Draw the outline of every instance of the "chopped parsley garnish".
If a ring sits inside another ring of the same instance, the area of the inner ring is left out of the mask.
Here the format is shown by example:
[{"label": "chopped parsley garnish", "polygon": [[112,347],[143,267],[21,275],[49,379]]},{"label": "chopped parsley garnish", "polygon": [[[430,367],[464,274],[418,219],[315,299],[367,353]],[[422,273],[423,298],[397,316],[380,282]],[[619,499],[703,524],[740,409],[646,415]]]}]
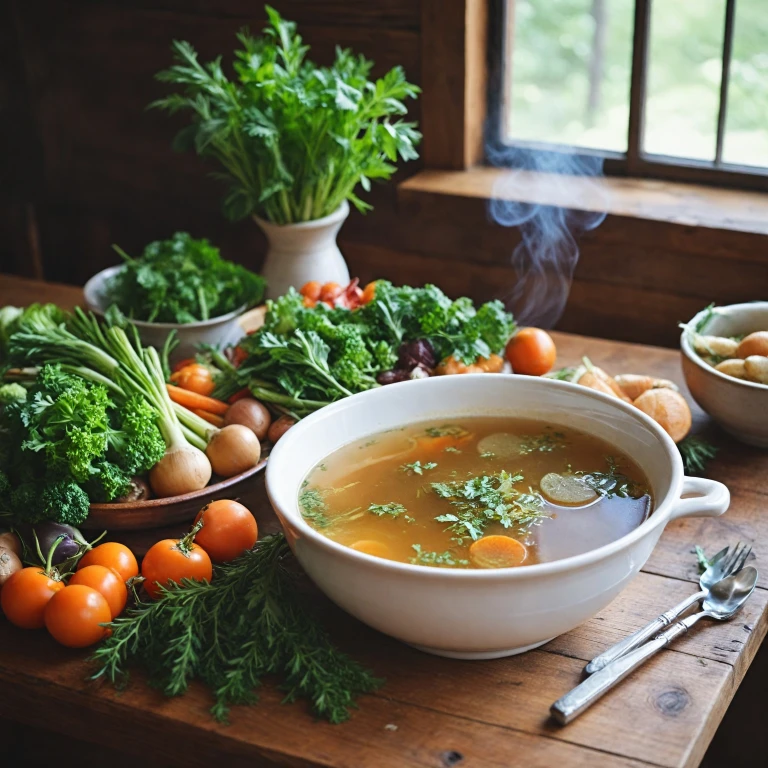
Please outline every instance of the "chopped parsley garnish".
[{"label": "chopped parsley garnish", "polygon": [[487,459],[492,459],[496,457],[495,453],[491,451],[487,451],[480,454],[480,458]]},{"label": "chopped parsley garnish", "polygon": [[400,468],[401,470],[410,474],[423,475],[424,471],[430,470],[436,468],[438,465],[434,462],[427,462],[423,464],[419,461],[414,461],[416,462],[403,464]]},{"label": "chopped parsley garnish", "polygon": [[558,431],[546,431],[540,435],[534,436],[522,436],[519,451],[520,455],[527,455],[536,452],[549,452],[566,447],[566,435]]},{"label": "chopped parsley garnish", "polygon": [[410,563],[415,564],[433,566],[466,566],[470,564],[468,560],[456,558],[450,550],[441,553],[426,551],[422,551],[421,545],[415,543],[412,547],[416,553],[415,557],[410,558]]},{"label": "chopped parsley garnish", "polygon": [[310,488],[302,492],[299,497],[299,504],[302,515],[306,520],[310,521],[319,527],[324,527],[328,526],[330,522],[325,514],[327,507],[322,494],[319,490]]},{"label": "chopped parsley garnish", "polygon": [[444,452],[455,453],[459,454],[463,452],[459,449],[453,446],[449,446],[445,448],[444,447]]},{"label": "chopped parsley garnish", "polygon": [[397,503],[391,502],[384,504],[370,504],[368,511],[380,517],[388,516],[393,518],[397,518],[407,512],[406,508],[404,505]]},{"label": "chopped parsley garnish", "polygon": [[593,490],[600,495],[606,498],[617,496],[621,498],[640,498],[648,493],[647,489],[641,484],[618,471],[618,465],[613,457],[605,457],[609,467],[608,472],[589,472],[579,471],[575,473]]},{"label": "chopped parsley garnish", "polygon": [[464,437],[468,435],[468,432],[462,427],[455,425],[445,425],[438,427],[430,427],[425,430],[426,435],[433,438],[449,436],[458,437]]},{"label": "chopped parsley garnish", "polygon": [[461,546],[468,537],[475,541],[482,536],[488,523],[499,522],[505,528],[527,526],[538,522],[547,515],[543,508],[543,498],[531,490],[526,494],[513,487],[524,479],[522,474],[513,475],[503,470],[497,474],[480,476],[464,481],[456,481],[431,484],[433,490],[439,497],[450,500],[453,511],[436,517],[435,521],[451,523],[446,529],[452,533],[452,540]]}]

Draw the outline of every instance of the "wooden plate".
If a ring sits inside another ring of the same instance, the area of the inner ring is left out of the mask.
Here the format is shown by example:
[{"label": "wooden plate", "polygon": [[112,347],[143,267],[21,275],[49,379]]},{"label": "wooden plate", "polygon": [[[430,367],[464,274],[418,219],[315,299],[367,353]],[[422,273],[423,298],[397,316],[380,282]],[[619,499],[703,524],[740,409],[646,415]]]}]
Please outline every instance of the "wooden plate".
[{"label": "wooden plate", "polygon": [[80,527],[84,529],[135,530],[158,528],[181,522],[189,522],[194,518],[204,504],[218,497],[224,497],[223,492],[229,497],[236,495],[248,481],[264,469],[268,458],[264,457],[256,466],[242,473],[207,486],[201,490],[175,497],[159,498],[136,502],[91,504],[88,518]]}]

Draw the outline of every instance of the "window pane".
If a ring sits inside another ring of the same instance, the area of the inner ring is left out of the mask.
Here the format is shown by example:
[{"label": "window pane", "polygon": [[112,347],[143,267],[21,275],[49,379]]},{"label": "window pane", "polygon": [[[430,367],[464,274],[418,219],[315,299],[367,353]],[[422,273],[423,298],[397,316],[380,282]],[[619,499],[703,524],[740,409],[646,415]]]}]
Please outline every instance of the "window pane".
[{"label": "window pane", "polygon": [[508,139],[539,141],[624,152],[627,147],[627,136],[634,8],[634,0],[508,0],[508,51],[513,59],[505,63],[507,74],[505,81],[505,130]]},{"label": "window pane", "polygon": [[724,162],[768,167],[768,45],[768,7],[765,0],[739,0],[736,4],[733,49],[731,64],[723,155]]},{"label": "window pane", "polygon": [[725,0],[653,0],[651,8],[651,31],[649,52],[644,133],[644,150],[650,153],[697,159],[714,160],[715,155],[725,13]]}]

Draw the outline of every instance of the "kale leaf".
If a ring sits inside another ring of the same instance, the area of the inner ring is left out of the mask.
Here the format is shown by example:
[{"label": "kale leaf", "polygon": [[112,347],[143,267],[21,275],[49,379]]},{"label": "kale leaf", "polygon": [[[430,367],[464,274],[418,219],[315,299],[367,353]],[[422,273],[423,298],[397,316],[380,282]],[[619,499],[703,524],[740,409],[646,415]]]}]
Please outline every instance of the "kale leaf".
[{"label": "kale leaf", "polygon": [[133,259],[118,248],[125,261],[119,272],[107,282],[106,301],[117,308],[129,319],[153,322],[184,323],[203,321],[223,315],[243,307],[253,306],[262,300],[265,288],[265,279],[240,265],[222,259],[219,250],[204,239],[195,239],[180,231],[167,240],[153,242],[146,246],[141,258]]}]

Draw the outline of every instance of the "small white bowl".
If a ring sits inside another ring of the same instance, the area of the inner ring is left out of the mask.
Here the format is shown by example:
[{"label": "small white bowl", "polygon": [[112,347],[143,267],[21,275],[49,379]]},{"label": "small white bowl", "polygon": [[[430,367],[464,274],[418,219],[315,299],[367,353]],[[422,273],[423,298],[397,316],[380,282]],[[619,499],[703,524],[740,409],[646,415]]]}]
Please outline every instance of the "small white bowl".
[{"label": "small white bowl", "polygon": [[[684,330],[681,337],[682,368],[689,389],[696,402],[726,431],[740,441],[759,447],[768,447],[768,385],[745,381],[721,373],[708,364],[695,352],[688,332]],[[752,302],[715,308],[711,321],[700,332],[707,335],[735,336],[768,329],[768,302]],[[707,309],[694,316],[688,325],[694,327],[707,315]]]},{"label": "small white bowl", "polygon": [[[605,607],[634,577],[646,561],[668,521],[689,516],[717,516],[726,511],[730,499],[727,487],[712,480],[684,477],[680,454],[667,434],[638,408],[576,384],[515,375],[472,374],[437,377],[391,385],[357,394],[318,411],[291,428],[276,445],[267,464],[266,485],[269,497],[299,562],[323,592],[346,611],[372,627],[430,653],[464,659],[494,658],[524,652],[576,627]],[[467,417],[489,415],[534,418],[579,429],[608,441],[635,459],[650,480],[656,507],[649,519],[620,539],[584,554],[543,564],[491,570],[444,569],[400,563],[367,555],[332,541],[313,529],[302,517],[298,504],[299,489],[308,471],[328,455],[351,441],[424,420],[442,423]],[[681,559],[691,555],[681,550]]]},{"label": "small white bowl", "polygon": [[[162,348],[170,332],[175,330],[178,344],[170,358],[174,361],[194,356],[197,346],[201,344],[208,344],[219,347],[237,343],[244,334],[238,322],[245,309],[245,304],[236,310],[209,320],[184,324],[130,320],[138,329],[141,340],[144,345]],[[103,317],[109,305],[106,295],[107,282],[122,268],[118,265],[104,269],[89,279],[83,289],[86,306],[94,313]]]}]

